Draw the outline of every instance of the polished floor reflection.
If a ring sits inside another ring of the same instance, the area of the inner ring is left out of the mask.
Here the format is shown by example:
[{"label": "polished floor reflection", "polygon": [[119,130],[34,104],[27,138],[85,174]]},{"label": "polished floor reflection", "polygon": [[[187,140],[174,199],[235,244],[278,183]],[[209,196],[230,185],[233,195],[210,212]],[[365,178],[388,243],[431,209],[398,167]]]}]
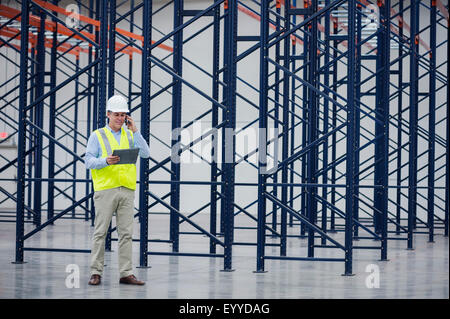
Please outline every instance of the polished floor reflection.
[{"label": "polished floor reflection", "polygon": [[[81,253],[41,252],[25,251],[25,264],[13,264],[15,249],[15,225],[11,223],[0,223],[0,298],[210,298],[276,298],[449,298],[449,251],[448,238],[437,234],[434,243],[429,243],[426,235],[415,235],[415,250],[407,250],[405,241],[395,240],[389,241],[388,261],[379,261],[380,254],[379,250],[354,250],[354,276],[342,276],[344,265],[340,262],[323,262],[266,260],[266,273],[254,273],[256,266],[256,246],[233,246],[233,272],[223,272],[223,259],[217,258],[159,256],[149,256],[149,268],[136,268],[135,273],[138,278],[146,281],[146,285],[137,287],[120,285],[117,261],[117,242],[113,241],[112,246],[113,251],[105,254],[106,265],[102,285],[95,287],[89,285],[89,254]],[[63,220],[27,240],[26,247],[44,247],[90,249],[90,240],[93,230],[89,223],[79,220]],[[180,251],[208,253],[208,238],[201,235],[186,234],[182,236]],[[153,219],[150,225],[150,239],[168,239],[163,230],[168,225]],[[288,255],[304,254],[307,243],[306,239],[289,239]],[[255,242],[255,230],[236,230],[235,241]],[[342,252],[335,249],[317,249],[317,257],[342,257]],[[150,242],[150,251],[170,251],[169,244]],[[139,242],[134,244],[134,266],[139,264]],[[271,255],[278,255],[278,248],[270,247],[265,251]],[[342,233],[336,233],[335,238],[342,240]],[[370,245],[372,241],[364,240],[361,244]],[[193,231],[186,224],[185,231]],[[136,223],[135,238],[139,229]],[[27,230],[31,230],[32,226],[27,224]],[[268,242],[274,240],[268,237]]]}]

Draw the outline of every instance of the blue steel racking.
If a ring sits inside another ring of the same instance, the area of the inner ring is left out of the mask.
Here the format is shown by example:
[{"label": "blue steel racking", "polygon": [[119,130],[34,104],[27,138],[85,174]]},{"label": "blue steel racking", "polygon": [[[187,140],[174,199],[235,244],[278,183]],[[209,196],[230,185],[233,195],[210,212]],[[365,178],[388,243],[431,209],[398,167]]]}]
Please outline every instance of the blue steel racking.
[{"label": "blue steel racking", "polygon": [[[444,236],[448,237],[449,156],[448,61],[441,55],[449,39],[437,39],[436,34],[448,27],[448,8],[440,0],[403,2],[354,0],[305,0],[302,7],[294,0],[211,1],[198,10],[185,10],[183,0],[171,0],[155,11],[151,0],[130,4],[125,14],[118,13],[124,3],[102,0],[77,1],[77,5],[88,13],[77,28],[69,26],[58,1],[22,0],[20,12],[2,5],[0,14],[7,19],[1,26],[1,46],[20,55],[20,65],[2,54],[2,58],[18,70],[19,84],[2,96],[1,123],[17,122],[17,159],[2,158],[1,172],[17,168],[17,193],[11,193],[0,187],[4,200],[16,203],[16,263],[24,262],[24,251],[90,252],[86,249],[27,247],[24,241],[66,215],[77,218],[75,207],[84,210],[82,218],[92,223],[95,215],[88,171],[83,179],[77,178],[77,163],[83,161],[83,153],[89,132],[105,124],[106,98],[116,92],[123,93],[115,85],[115,78],[126,79],[132,112],[140,111],[142,135],[148,140],[158,138],[149,127],[159,115],[170,111],[172,132],[188,128],[201,119],[211,116],[211,130],[179,149],[181,134],[172,135],[171,145],[164,143],[172,152],[171,156],[141,161],[139,181],[139,205],[137,209],[140,227],[140,267],[148,267],[148,255],[200,256],[224,258],[223,271],[232,271],[232,247],[238,245],[256,245],[256,272],[265,272],[265,259],[344,262],[344,275],[353,275],[353,249],[380,249],[381,261],[388,258],[388,240],[406,240],[408,249],[414,249],[414,234],[427,233],[430,242],[434,241],[436,229],[443,229]],[[187,150],[197,156],[193,146],[211,135],[215,151],[218,146],[217,130],[222,130],[222,162],[211,160],[209,181],[184,181],[181,177],[181,164],[171,160]],[[282,128],[275,138],[260,138],[256,149],[244,154],[236,153],[237,119],[237,98],[258,110],[258,117],[246,126],[257,124],[261,129]],[[184,55],[183,45],[212,28],[212,71],[208,72]],[[209,253],[180,252],[180,224],[187,222],[209,240]],[[181,185],[210,187],[210,201],[189,215],[182,214]],[[149,239],[149,210],[159,204],[169,211],[169,238],[164,240]],[[211,108],[182,125],[184,85],[207,100]],[[238,74],[239,66],[254,52],[259,53],[260,73],[258,89]],[[246,215],[256,226],[256,243],[234,241],[236,231],[243,228],[235,224],[235,216]],[[212,85],[210,95],[183,76],[183,63],[188,63],[209,76]],[[260,35],[239,35],[238,13],[259,20]],[[165,35],[151,23],[162,10],[173,10],[173,29]],[[306,256],[288,256],[287,242],[292,236],[307,240]],[[245,162],[256,170],[257,183],[236,181],[236,168]],[[161,94],[171,94],[172,105],[151,119],[150,106]],[[238,187],[257,188],[257,198],[243,208],[234,193]],[[281,139],[281,156],[274,170],[267,170],[268,150]],[[56,93],[68,84],[74,85],[74,94],[61,106],[56,105]],[[141,84],[133,82],[133,56],[136,52],[142,55]],[[200,19],[213,20],[186,39],[183,31]],[[128,77],[117,72],[114,65],[125,56],[130,56]],[[317,248],[341,250],[342,258],[317,257]],[[162,84],[151,78],[154,67],[172,77],[169,83]],[[171,243],[172,252],[149,250],[148,242]],[[153,52],[173,38],[173,52],[161,57]],[[209,207],[209,226],[200,225],[192,218]],[[69,206],[56,213],[54,198],[64,196],[70,200]],[[257,104],[236,87],[238,82],[259,95]],[[72,158],[68,163],[57,163],[57,147]],[[378,13],[375,32],[368,30],[373,18],[368,11],[374,7]],[[422,30],[419,18],[421,12],[429,13],[430,24]],[[170,192],[161,196],[152,185],[170,185]],[[266,255],[266,246],[280,247],[280,256]],[[437,106],[437,93],[447,89],[446,101]],[[129,30],[124,32],[115,26],[122,21],[129,22]],[[247,49],[238,53],[238,42],[254,43]],[[152,173],[170,174],[168,179],[153,180]],[[25,234],[25,222],[31,218],[35,228]],[[85,116],[86,130],[82,133],[76,122]],[[48,184],[48,200],[43,202],[42,186]],[[19,111],[15,120],[6,112],[9,108]],[[136,14],[142,14],[142,27],[133,21]],[[45,30],[52,22],[51,40],[47,40]],[[248,160],[254,153],[259,157],[257,166]],[[419,139],[427,145],[425,153],[418,149]],[[368,239],[376,242],[367,246],[355,244]],[[56,186],[61,182],[72,183],[66,190]],[[426,114],[419,113],[419,105],[428,105]],[[57,33],[65,31],[66,39],[59,42]],[[421,39],[426,32],[429,36],[430,47]],[[87,64],[83,65],[78,57],[87,54]],[[426,221],[419,217],[417,211],[426,211]],[[68,78],[57,84],[57,73]],[[47,209],[46,222],[42,220],[42,207]],[[158,41],[151,41],[155,33],[162,35]],[[73,139],[69,145],[63,144],[62,138]],[[44,163],[48,165],[47,179],[43,173]],[[80,195],[79,183],[84,184],[84,195]],[[10,26],[20,20],[20,30]],[[46,63],[46,53],[50,56],[49,72]],[[107,242],[109,250],[113,239],[110,235]],[[439,135],[445,125],[447,136]],[[12,87],[9,79],[1,86]],[[20,37],[20,47],[12,43]],[[398,48],[398,55],[392,48],[393,42]],[[256,217],[249,212],[256,207]],[[407,210],[401,205],[407,199]],[[159,88],[152,94],[151,86]],[[428,91],[423,84],[428,79]],[[48,125],[43,124],[48,113]],[[427,175],[419,177],[426,168]]]}]

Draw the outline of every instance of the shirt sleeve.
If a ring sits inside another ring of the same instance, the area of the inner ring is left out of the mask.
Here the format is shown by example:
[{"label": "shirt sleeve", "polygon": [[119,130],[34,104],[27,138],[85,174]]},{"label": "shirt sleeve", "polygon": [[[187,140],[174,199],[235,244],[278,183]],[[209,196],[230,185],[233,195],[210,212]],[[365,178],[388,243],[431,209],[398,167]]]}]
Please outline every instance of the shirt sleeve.
[{"label": "shirt sleeve", "polygon": [[94,132],[89,137],[86,149],[85,159],[85,163],[86,169],[100,169],[105,167],[109,165],[106,162],[106,158],[102,158],[101,155],[102,152],[100,144],[97,137],[96,133]]},{"label": "shirt sleeve", "polygon": [[145,158],[149,158],[150,156],[150,151],[149,147],[147,143],[139,131],[137,131],[137,132],[133,134],[134,140],[134,147],[136,147],[140,149],[139,154],[140,157]]}]

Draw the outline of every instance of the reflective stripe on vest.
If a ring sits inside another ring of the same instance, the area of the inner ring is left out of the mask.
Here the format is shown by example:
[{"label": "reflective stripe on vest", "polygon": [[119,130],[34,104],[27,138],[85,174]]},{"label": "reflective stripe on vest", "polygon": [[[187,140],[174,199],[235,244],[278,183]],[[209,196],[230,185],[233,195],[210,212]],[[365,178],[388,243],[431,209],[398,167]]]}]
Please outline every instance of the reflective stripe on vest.
[{"label": "reflective stripe on vest", "polygon": [[[101,135],[103,142],[105,146],[106,150],[108,156],[112,155],[112,151],[111,146],[105,132],[106,132],[107,129],[105,128],[101,129],[100,128],[99,132]],[[130,130],[126,130],[127,137],[128,141],[128,145],[134,145]]]},{"label": "reflective stripe on vest", "polygon": [[131,135],[131,131],[127,129],[128,130],[125,130],[127,135],[128,141],[130,147],[131,149],[131,145],[134,145],[133,140]]},{"label": "reflective stripe on vest", "polygon": [[106,149],[107,156],[108,156],[112,155],[112,151],[111,146],[105,132],[105,128],[101,129],[100,128],[99,133],[100,133],[104,144]]},{"label": "reflective stripe on vest", "polygon": [[[123,186],[133,190],[136,188],[136,164],[118,164],[116,165],[109,165],[101,169],[93,169],[91,170],[94,187],[94,191],[98,191]],[[105,158],[112,154],[115,149],[127,149],[134,146],[132,132],[126,129],[121,129],[120,145],[111,132],[106,127],[96,130],[95,132],[102,150],[101,158]]]}]

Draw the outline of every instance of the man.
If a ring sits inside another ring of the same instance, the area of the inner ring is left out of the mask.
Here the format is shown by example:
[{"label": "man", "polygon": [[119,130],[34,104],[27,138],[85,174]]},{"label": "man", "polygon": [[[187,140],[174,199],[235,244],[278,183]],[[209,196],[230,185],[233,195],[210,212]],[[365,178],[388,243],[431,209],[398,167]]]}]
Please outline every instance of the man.
[{"label": "man", "polygon": [[[139,156],[147,159],[150,155],[149,147],[137,128],[132,118],[128,114],[128,105],[126,99],[118,94],[110,98],[107,103],[107,116],[109,121],[106,126],[93,132],[89,138],[86,151],[85,162],[86,168],[91,170],[94,188],[94,202],[96,211],[95,224],[91,255],[91,272],[90,285],[100,285],[104,264],[105,240],[113,214],[116,214],[116,220],[118,235],[118,244],[120,283],[138,285],[145,285],[143,281],[137,280],[132,271],[132,244],[134,199],[136,186],[136,164],[116,164],[120,161],[120,157],[111,155],[115,149],[126,149],[135,147],[139,148]],[[125,122],[128,129],[122,127]]]}]

